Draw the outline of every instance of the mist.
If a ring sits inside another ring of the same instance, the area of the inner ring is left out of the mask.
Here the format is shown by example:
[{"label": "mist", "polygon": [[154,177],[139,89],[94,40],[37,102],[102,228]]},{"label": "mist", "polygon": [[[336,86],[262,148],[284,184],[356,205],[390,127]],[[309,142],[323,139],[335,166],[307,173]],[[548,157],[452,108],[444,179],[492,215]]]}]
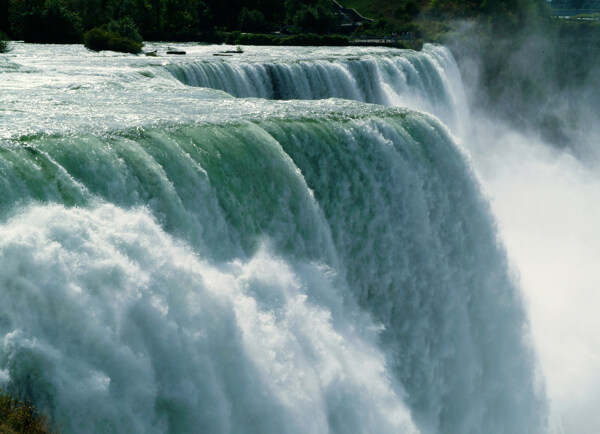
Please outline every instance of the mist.
[{"label": "mist", "polygon": [[[592,433],[600,431],[600,416],[596,410],[600,404],[600,326],[596,309],[600,304],[600,234],[596,228],[600,215],[600,164],[598,143],[600,71],[596,58],[598,43],[575,32],[565,34],[567,25],[556,31],[549,27],[539,27],[521,34],[494,41],[464,38],[473,29],[466,26],[460,44],[449,44],[457,57],[471,111],[457,136],[470,155],[492,207],[516,279],[520,281],[529,314],[533,340],[539,361],[540,375],[545,383],[550,407],[550,433]],[[490,68],[489,60],[493,55],[495,64]]]}]

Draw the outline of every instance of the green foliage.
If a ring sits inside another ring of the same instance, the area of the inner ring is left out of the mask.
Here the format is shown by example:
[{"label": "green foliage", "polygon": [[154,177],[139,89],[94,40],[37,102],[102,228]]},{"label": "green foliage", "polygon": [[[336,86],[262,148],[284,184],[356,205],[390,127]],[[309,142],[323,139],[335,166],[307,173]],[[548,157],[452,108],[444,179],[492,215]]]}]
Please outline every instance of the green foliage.
[{"label": "green foliage", "polygon": [[212,27],[212,17],[210,9],[204,1],[200,0],[156,0],[160,2],[160,12],[157,20],[159,24],[157,29],[164,33],[175,33],[188,32],[192,30],[206,30]]},{"label": "green foliage", "polygon": [[136,25],[132,18],[127,16],[117,21],[112,20],[108,23],[107,27],[107,31],[111,33],[115,33],[125,38],[127,38],[139,43],[142,43],[142,38]]},{"label": "green foliage", "polygon": [[120,35],[120,34],[101,29],[102,28],[94,28],[84,34],[84,45],[89,49],[96,51],[100,51],[107,50],[135,54],[141,53],[142,44],[131,39]]},{"label": "green foliage", "polygon": [[10,25],[9,24],[8,18],[10,9],[10,0],[0,0],[0,32],[4,31],[5,32],[9,32]]},{"label": "green foliage", "polygon": [[24,0],[11,0],[10,6],[9,19],[13,35],[17,37],[16,38],[34,42],[40,41],[44,33],[42,29],[45,25],[44,21],[45,7],[45,2],[42,0],[34,0],[27,2]]},{"label": "green foliage", "polygon": [[178,30],[184,30],[189,29],[193,21],[193,17],[190,10],[186,6],[185,0],[161,0],[161,30],[172,32]]},{"label": "green foliage", "polygon": [[78,13],[70,9],[70,5],[64,0],[11,0],[9,18],[13,34],[18,38],[30,42],[72,43],[81,42],[82,21]]},{"label": "green foliage", "polygon": [[415,19],[421,12],[421,11],[415,2],[411,0],[395,9],[394,12],[394,18],[399,21],[403,22],[407,22]]},{"label": "green foliage", "polygon": [[538,17],[550,14],[546,0],[439,0],[432,0],[430,4],[430,12],[434,15],[440,17],[452,18],[456,17],[477,18],[484,18],[495,27],[501,26],[505,31],[511,28],[514,29],[522,26],[533,17]]},{"label": "green foliage", "polygon": [[105,0],[75,0],[76,8],[82,20],[82,26],[84,30],[99,26],[105,23],[109,20],[108,8]]},{"label": "green foliage", "polygon": [[286,18],[285,2],[281,0],[247,0],[242,4],[249,9],[254,9],[260,11],[264,16],[267,22],[276,26],[284,23]]},{"label": "green foliage", "polygon": [[346,36],[331,35],[303,34],[299,34],[281,40],[281,45],[285,45],[289,46],[293,45],[300,46],[345,46],[349,45],[349,40]]},{"label": "green foliage", "polygon": [[233,45],[279,45],[280,40],[277,36],[265,34],[256,34],[248,33],[232,32],[227,39],[226,43]]},{"label": "green foliage", "polygon": [[403,8],[406,15],[412,18],[413,18],[419,15],[420,11],[418,7],[415,2],[412,0],[405,4]]},{"label": "green foliage", "polygon": [[328,2],[320,1],[314,5],[310,5],[304,4],[299,7],[293,16],[293,24],[303,32],[312,32],[321,34],[330,31],[337,23],[337,18]]},{"label": "green foliage", "polygon": [[81,41],[82,25],[82,21],[79,14],[69,9],[66,2],[62,0],[46,0],[46,12],[44,17],[45,25],[45,30],[55,43],[75,43]]},{"label": "green foliage", "polygon": [[7,43],[8,38],[1,30],[0,33],[0,53],[4,53],[9,51],[9,50],[8,41]]},{"label": "green foliage", "polygon": [[96,27],[88,31],[84,35],[84,43],[85,47],[91,50],[97,51],[106,50],[108,45],[108,41],[111,37],[110,34],[106,31]]},{"label": "green foliage", "polygon": [[117,20],[111,20],[105,28],[96,27],[88,31],[84,35],[84,45],[89,49],[96,51],[108,50],[136,54],[140,53],[142,48],[142,38],[135,23],[131,17],[127,16]]},{"label": "green foliage", "polygon": [[283,37],[270,34],[261,34],[243,33],[237,31],[229,33],[215,32],[209,33],[202,35],[208,39],[203,39],[203,42],[220,43],[224,43],[232,45],[279,46],[277,45],[290,46],[345,46],[349,45],[349,38],[345,36],[335,35],[299,34],[287,37]]},{"label": "green foliage", "polygon": [[29,403],[10,396],[0,389],[0,432],[9,434],[16,433],[41,434],[50,433],[45,418],[41,416],[34,406]]},{"label": "green foliage", "polygon": [[243,7],[239,15],[239,29],[244,32],[257,32],[264,31],[268,25],[266,21],[265,17],[261,11],[253,9],[249,9],[245,7]]},{"label": "green foliage", "polygon": [[193,20],[192,24],[195,29],[200,29],[204,30],[207,29],[212,28],[212,23],[213,19],[211,14],[210,9],[204,1],[200,0],[190,0],[190,7],[191,13]]},{"label": "green foliage", "polygon": [[[0,0],[0,27],[12,37],[30,42],[80,42],[85,31],[96,28],[139,43],[142,37],[151,40],[221,40],[227,37],[218,35],[218,31],[237,30],[249,33],[257,33],[285,26],[293,32],[323,34],[339,31],[338,25],[340,20],[330,0],[80,0]],[[495,32],[511,32],[513,28],[520,26],[547,7],[545,0],[393,0],[342,0],[344,6],[355,8],[365,16],[378,18],[376,22],[365,22],[355,31],[387,35],[406,32],[408,27],[418,27],[419,33],[410,30],[416,38],[423,37],[429,40],[439,40],[444,32],[444,24],[457,17],[480,20]],[[129,42],[105,37],[121,49],[134,50]],[[263,38],[263,42],[276,43],[280,41]],[[256,36],[248,36],[253,42],[258,40]]]}]

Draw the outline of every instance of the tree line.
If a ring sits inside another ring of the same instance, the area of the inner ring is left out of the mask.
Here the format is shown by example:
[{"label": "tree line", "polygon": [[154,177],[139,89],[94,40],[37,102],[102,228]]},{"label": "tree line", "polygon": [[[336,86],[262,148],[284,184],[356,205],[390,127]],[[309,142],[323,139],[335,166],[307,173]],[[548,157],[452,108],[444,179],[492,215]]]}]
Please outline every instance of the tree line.
[{"label": "tree line", "polygon": [[[86,31],[95,28],[124,32],[134,36],[140,35],[146,40],[175,39],[197,39],[198,35],[218,31],[238,31],[255,33],[291,29],[301,33],[327,33],[333,31],[339,22],[339,16],[335,13],[332,0],[91,0],[0,0],[0,31],[12,38],[33,42],[72,43],[81,42]],[[437,22],[459,17],[495,19],[500,23],[519,23],[524,17],[541,13],[546,4],[545,0],[394,0],[395,11],[392,16],[377,16],[372,30],[389,31],[411,31],[419,18],[425,16]],[[378,0],[372,0],[373,10],[377,10]]]},{"label": "tree line", "polygon": [[74,43],[81,42],[85,32],[94,28],[112,29],[140,35],[147,40],[163,39],[175,36],[185,37],[194,34],[219,30],[238,30],[246,32],[261,32],[280,29],[284,26],[294,26],[303,32],[325,33],[333,28],[337,21],[331,0],[130,0],[0,0],[0,30],[12,38],[29,42]]}]

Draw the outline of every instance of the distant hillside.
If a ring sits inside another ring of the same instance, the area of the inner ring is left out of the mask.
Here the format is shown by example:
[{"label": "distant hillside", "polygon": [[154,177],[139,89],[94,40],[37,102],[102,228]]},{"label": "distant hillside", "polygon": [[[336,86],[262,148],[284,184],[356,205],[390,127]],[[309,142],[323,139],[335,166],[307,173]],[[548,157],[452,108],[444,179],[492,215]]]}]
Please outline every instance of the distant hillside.
[{"label": "distant hillside", "polygon": [[[513,33],[516,29],[528,26],[531,21],[532,17],[550,16],[550,9],[546,0],[393,0],[343,0],[344,6],[356,9],[361,14],[376,21],[369,31],[390,32],[410,32],[426,40],[440,40],[447,32],[452,30],[453,22],[466,20],[475,21],[485,26],[491,26],[490,31],[504,33]],[[600,0],[578,0],[582,3],[600,2]],[[569,0],[555,0],[564,2]]]},{"label": "distant hillside", "polygon": [[437,0],[397,0],[393,1],[385,0],[342,0],[341,2],[345,7],[354,9],[362,15],[372,19],[373,23],[368,23],[358,30],[359,33],[378,34],[402,34],[407,33],[418,38],[431,41],[438,41],[451,28],[445,20],[431,14],[432,9],[431,5],[435,4]]},{"label": "distant hillside", "polygon": [[341,2],[344,6],[355,9],[364,16],[377,20],[382,18],[393,23],[402,22],[406,21],[408,18],[412,18],[422,11],[428,10],[430,1],[424,0],[399,0],[395,1],[383,0],[345,0]]},{"label": "distant hillside", "polygon": [[552,10],[554,15],[565,16],[569,16],[585,14],[595,14],[600,13],[600,0],[553,0],[548,3]]}]

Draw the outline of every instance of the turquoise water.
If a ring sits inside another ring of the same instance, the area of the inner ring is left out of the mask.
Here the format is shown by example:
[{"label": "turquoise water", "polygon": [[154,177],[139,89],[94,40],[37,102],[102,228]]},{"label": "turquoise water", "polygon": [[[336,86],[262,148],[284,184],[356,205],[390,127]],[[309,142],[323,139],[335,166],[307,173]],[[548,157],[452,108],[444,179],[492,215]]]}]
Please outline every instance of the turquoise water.
[{"label": "turquoise water", "polygon": [[89,52],[78,46],[43,46],[16,44],[12,52],[0,58],[0,376],[4,387],[27,394],[63,432],[342,432],[464,432],[543,432],[547,427],[548,407],[537,369],[522,293],[510,269],[490,208],[464,149],[455,141],[465,103],[455,63],[445,48],[428,45],[423,53],[383,49],[246,48],[244,56],[215,60],[211,54],[223,47],[183,45],[189,54],[179,59],[165,56],[166,45],[156,45],[160,58]]}]

